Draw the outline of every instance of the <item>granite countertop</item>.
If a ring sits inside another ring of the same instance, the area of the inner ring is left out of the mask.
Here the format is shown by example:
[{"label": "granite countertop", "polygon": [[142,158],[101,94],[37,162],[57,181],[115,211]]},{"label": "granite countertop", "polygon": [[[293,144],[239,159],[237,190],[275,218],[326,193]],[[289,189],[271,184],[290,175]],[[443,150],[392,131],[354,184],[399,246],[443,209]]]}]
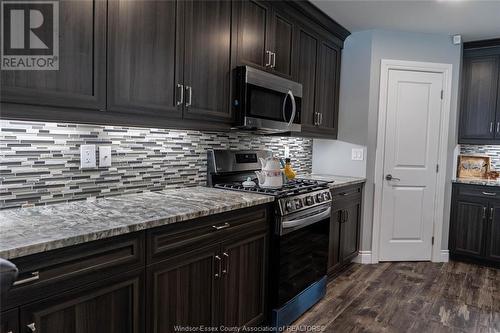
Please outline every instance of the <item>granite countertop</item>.
[{"label": "granite countertop", "polygon": [[500,179],[496,180],[480,179],[456,179],[452,180],[453,183],[479,185],[490,186],[500,186]]},{"label": "granite countertop", "polygon": [[82,201],[27,208],[21,208],[0,210],[0,258],[10,259],[91,241],[115,236],[132,232],[238,209],[268,203],[274,201],[274,197],[266,195],[231,191],[204,187],[191,187],[179,189],[169,189],[161,191],[138,194],[132,194],[87,201]]},{"label": "granite countertop", "polygon": [[358,184],[366,182],[366,178],[358,177],[339,176],[333,175],[316,174],[312,173],[312,174],[297,175],[297,178],[307,179],[311,179],[316,180],[329,182],[329,188],[338,188],[351,185]]}]

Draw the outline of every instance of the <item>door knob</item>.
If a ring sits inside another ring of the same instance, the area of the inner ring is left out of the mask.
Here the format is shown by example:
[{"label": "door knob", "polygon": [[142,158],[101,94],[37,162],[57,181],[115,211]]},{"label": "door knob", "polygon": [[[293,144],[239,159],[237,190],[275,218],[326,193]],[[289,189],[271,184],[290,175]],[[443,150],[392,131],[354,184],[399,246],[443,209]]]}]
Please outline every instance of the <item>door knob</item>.
[{"label": "door knob", "polygon": [[387,174],[385,177],[386,180],[388,181],[392,181],[392,180],[396,181],[400,181],[400,179],[398,178],[393,177],[391,174]]}]

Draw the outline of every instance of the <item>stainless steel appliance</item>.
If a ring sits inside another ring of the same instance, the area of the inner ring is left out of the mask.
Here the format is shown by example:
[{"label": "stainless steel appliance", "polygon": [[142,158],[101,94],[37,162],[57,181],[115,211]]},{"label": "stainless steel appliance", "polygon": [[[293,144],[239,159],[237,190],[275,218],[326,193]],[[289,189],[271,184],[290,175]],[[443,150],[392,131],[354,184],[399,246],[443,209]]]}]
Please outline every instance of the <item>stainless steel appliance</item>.
[{"label": "stainless steel appliance", "polygon": [[315,303],[324,296],[326,289],[329,231],[331,208],[331,195],[326,182],[298,179],[287,183],[280,189],[264,189],[257,186],[252,188],[245,187],[241,184],[249,177],[255,178],[254,171],[260,169],[259,157],[267,157],[273,155],[268,151],[246,151],[214,150],[208,152],[208,186],[231,190],[252,192],[276,196],[274,214],[272,221],[272,234],[270,246],[270,271],[269,304],[271,325],[278,327],[290,324]]},{"label": "stainless steel appliance", "polygon": [[235,95],[233,99],[233,106],[236,116],[236,127],[243,129],[247,129],[265,133],[300,132],[301,126],[302,84],[247,66],[241,66],[235,69],[236,84]]}]

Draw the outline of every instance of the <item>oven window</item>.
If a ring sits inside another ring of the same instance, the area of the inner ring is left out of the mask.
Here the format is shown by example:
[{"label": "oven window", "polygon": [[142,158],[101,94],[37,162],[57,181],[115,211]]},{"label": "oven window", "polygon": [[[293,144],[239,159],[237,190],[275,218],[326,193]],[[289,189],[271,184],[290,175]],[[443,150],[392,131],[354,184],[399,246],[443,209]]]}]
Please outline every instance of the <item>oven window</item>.
[{"label": "oven window", "polygon": [[279,295],[278,300],[280,306],[288,301],[310,285],[319,280],[327,274],[328,247],[329,235],[329,219],[326,219],[295,231],[280,237],[280,242],[279,251],[280,255],[279,282]]},{"label": "oven window", "polygon": [[[247,102],[248,100],[247,109],[247,116],[266,119],[283,122],[288,122],[292,114],[292,103],[290,97],[286,98],[285,111],[285,120],[283,116],[283,103],[287,94],[250,84],[247,84]],[[296,116],[293,123],[300,123],[300,107],[301,99],[296,97],[295,96],[296,106]]]}]

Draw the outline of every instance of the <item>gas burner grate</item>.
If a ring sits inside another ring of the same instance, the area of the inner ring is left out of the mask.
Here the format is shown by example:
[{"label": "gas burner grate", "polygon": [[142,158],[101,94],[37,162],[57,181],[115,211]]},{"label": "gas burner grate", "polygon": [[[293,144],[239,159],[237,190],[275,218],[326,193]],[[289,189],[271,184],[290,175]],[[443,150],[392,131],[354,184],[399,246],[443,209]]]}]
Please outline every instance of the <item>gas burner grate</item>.
[{"label": "gas burner grate", "polygon": [[271,195],[280,197],[293,195],[305,193],[310,192],[317,190],[326,188],[328,183],[322,181],[301,179],[297,179],[288,182],[279,189],[270,189],[262,188],[258,186],[249,188],[250,187],[243,187],[241,183],[237,182],[217,184],[215,184],[215,188],[220,188],[232,190],[257,193]]}]

